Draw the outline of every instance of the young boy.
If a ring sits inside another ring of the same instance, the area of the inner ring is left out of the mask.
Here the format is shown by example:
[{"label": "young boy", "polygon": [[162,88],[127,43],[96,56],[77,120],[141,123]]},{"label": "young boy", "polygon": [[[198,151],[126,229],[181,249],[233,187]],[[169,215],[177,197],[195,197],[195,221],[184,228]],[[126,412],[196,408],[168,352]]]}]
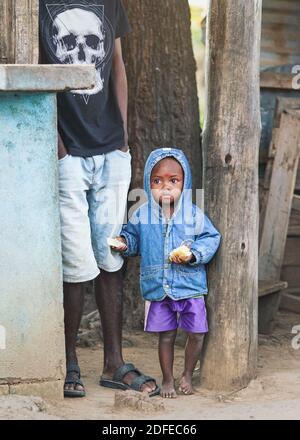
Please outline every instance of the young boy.
[{"label": "young boy", "polygon": [[202,349],[204,334],[208,331],[204,295],[208,294],[205,266],[212,258],[217,250],[220,242],[220,235],[211,222],[198,207],[191,202],[191,192],[192,184],[190,167],[183,151],[172,148],[163,148],[152,151],[146,163],[144,174],[144,185],[149,201],[138,208],[122,230],[120,237],[116,237],[120,244],[113,247],[117,251],[124,252],[125,256],[141,255],[141,268],[140,281],[141,291],[146,303],[145,331],[159,333],[159,358],[163,376],[161,396],[167,398],[176,397],[173,372],[174,346],[178,326],[188,333],[188,337],[185,352],[185,366],[180,382],[179,390],[185,394],[193,394],[192,375]]}]

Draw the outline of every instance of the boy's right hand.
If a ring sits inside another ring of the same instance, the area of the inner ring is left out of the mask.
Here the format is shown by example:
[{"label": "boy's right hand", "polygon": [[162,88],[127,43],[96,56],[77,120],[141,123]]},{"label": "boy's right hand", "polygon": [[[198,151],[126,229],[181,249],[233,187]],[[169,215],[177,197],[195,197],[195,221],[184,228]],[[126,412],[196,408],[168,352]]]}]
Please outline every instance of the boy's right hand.
[{"label": "boy's right hand", "polygon": [[119,252],[123,252],[127,250],[127,245],[126,241],[123,237],[119,236],[118,236],[114,238],[108,238],[107,241],[109,245],[114,250]]}]

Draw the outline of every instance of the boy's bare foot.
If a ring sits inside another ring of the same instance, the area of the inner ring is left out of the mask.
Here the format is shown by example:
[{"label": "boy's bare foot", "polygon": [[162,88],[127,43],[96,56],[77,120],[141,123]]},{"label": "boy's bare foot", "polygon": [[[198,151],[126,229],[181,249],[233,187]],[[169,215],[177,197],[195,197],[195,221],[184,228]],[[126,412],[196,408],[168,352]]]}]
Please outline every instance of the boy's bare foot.
[{"label": "boy's bare foot", "polygon": [[161,397],[166,398],[176,398],[177,396],[177,394],[175,390],[175,384],[173,379],[172,381],[166,382],[168,381],[163,381],[162,384],[160,394]]},{"label": "boy's bare foot", "polygon": [[194,394],[194,390],[192,384],[192,376],[184,375],[183,375],[180,381],[179,387],[179,391],[186,395],[189,395]]}]

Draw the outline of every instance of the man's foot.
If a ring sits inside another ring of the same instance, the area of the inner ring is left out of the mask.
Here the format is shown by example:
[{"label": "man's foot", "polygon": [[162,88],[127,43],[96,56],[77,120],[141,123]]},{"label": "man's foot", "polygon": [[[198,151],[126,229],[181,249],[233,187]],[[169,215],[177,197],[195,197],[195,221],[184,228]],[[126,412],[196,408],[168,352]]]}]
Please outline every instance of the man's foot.
[{"label": "man's foot", "polygon": [[73,391],[71,390],[83,391],[83,392],[85,391],[84,386],[82,386],[75,381],[78,379],[78,375],[76,373],[72,373],[72,378],[73,382],[71,383],[65,383],[64,388],[65,391]]},{"label": "man's foot", "polygon": [[[149,393],[153,392],[156,388],[157,386],[155,382],[156,381],[150,381],[143,384],[141,385],[140,390],[141,392],[145,392]],[[130,386],[134,380],[135,379],[138,377],[138,374],[134,372],[130,372],[125,375],[123,379],[123,382]]]},{"label": "man's foot", "polygon": [[165,381],[163,380],[160,393],[160,396],[164,398],[176,398],[177,396],[177,394],[175,390],[175,386],[174,379],[170,380],[172,381]]},{"label": "man's foot", "polygon": [[135,389],[141,392],[146,392],[150,395],[159,394],[159,388],[154,379],[144,375],[132,364],[125,364],[125,363],[112,372],[107,370],[103,372],[100,381],[100,385],[109,387],[113,388],[126,389]]},{"label": "man's foot", "polygon": [[180,381],[179,387],[179,391],[186,395],[189,395],[194,394],[194,390],[192,384],[192,376],[187,375],[183,375]]},{"label": "man's foot", "polygon": [[85,397],[85,391],[83,383],[80,378],[80,369],[78,365],[74,363],[75,364],[68,364],[67,369],[67,373],[64,386],[64,397]]}]

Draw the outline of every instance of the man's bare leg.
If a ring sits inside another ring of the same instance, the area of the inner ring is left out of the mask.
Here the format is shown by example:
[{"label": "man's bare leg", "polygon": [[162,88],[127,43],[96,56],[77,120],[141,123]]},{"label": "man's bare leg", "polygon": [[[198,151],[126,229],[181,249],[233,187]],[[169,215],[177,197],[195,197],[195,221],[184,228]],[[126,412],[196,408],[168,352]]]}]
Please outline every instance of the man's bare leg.
[{"label": "man's bare leg", "polygon": [[[78,364],[76,352],[76,341],[79,328],[83,311],[84,299],[83,286],[85,285],[82,283],[64,283],[64,312],[65,334],[66,362],[67,365],[72,363],[74,364]],[[83,391],[85,389],[82,386],[78,385],[75,386],[71,384],[66,384],[64,388],[67,390],[71,390],[75,389],[79,391]]]},{"label": "man's bare leg", "polygon": [[[124,364],[122,353],[122,322],[123,300],[123,273],[122,269],[116,272],[108,272],[102,269],[95,281],[95,291],[96,301],[100,314],[102,326],[104,347],[104,357],[103,378],[112,379],[115,371]],[[155,390],[156,386],[155,381],[142,385],[141,390],[149,393]],[[130,385],[137,376],[137,373],[127,373],[123,379],[126,384]]]}]

